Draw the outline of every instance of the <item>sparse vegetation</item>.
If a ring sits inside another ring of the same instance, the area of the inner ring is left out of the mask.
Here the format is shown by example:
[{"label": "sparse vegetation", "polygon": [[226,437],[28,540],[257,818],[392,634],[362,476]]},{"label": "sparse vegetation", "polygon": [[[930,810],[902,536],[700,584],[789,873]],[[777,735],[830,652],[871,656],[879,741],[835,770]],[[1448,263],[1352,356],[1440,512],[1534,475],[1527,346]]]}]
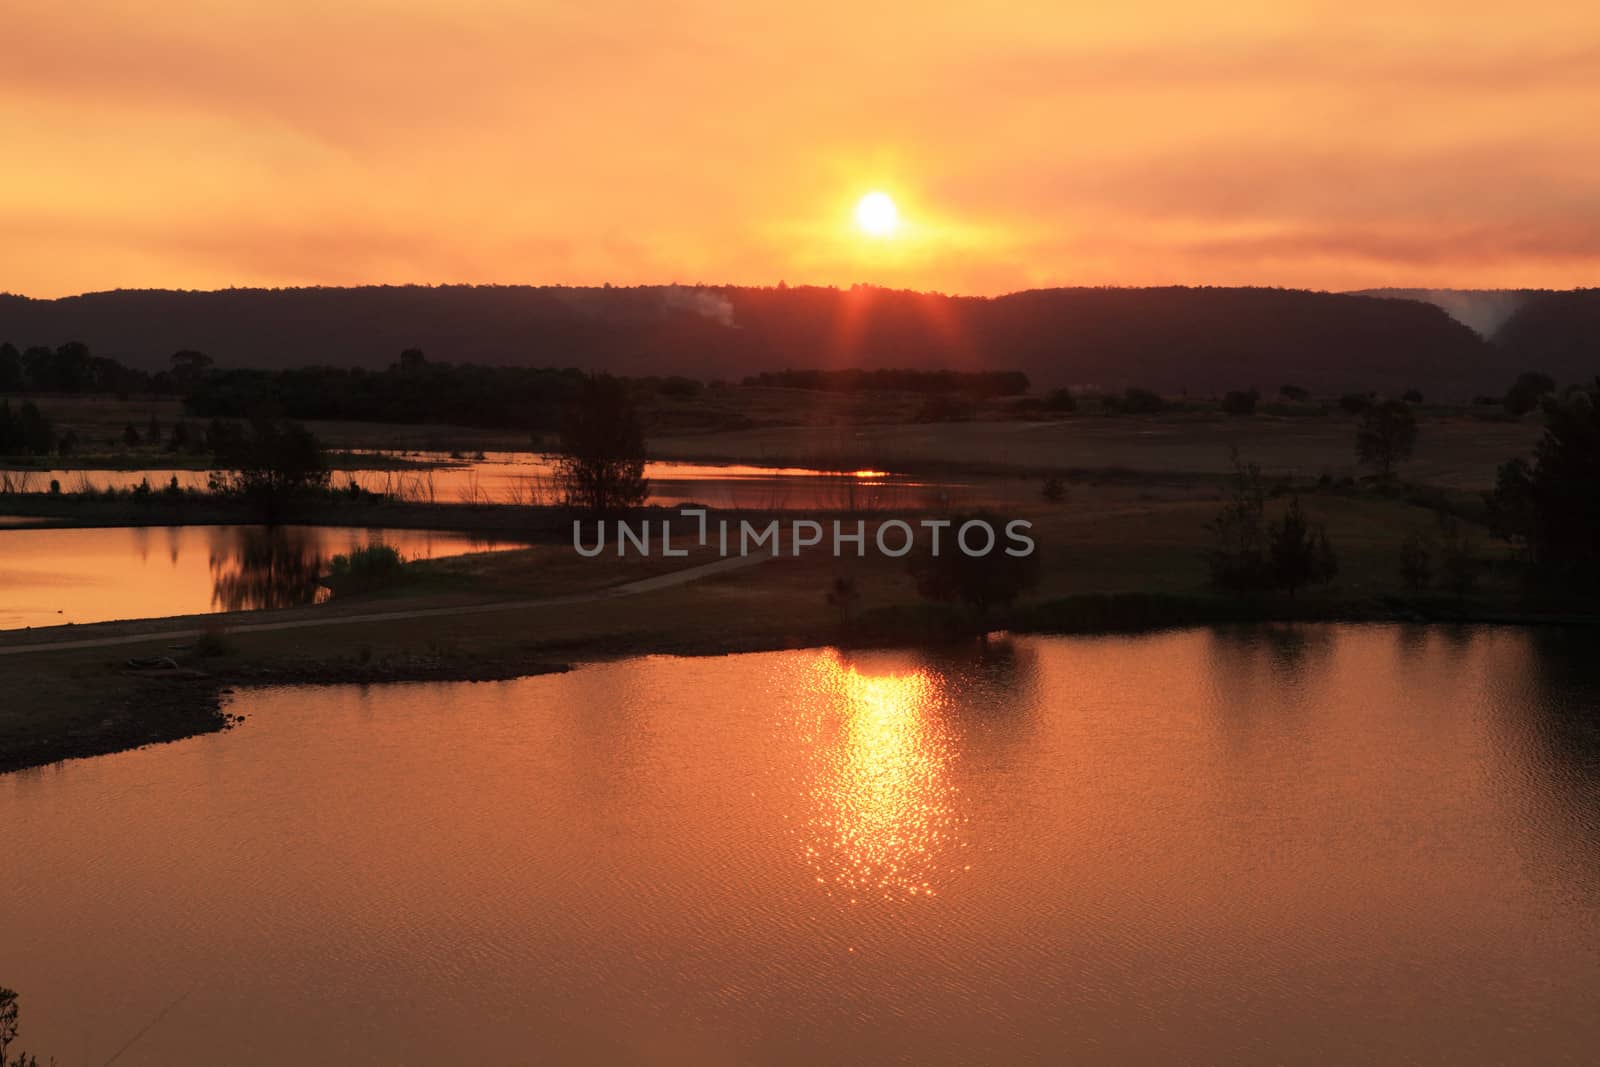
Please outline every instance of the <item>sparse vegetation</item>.
[{"label": "sparse vegetation", "polygon": [[1244,463],[1235,455],[1235,469],[1221,508],[1208,527],[1214,541],[1207,557],[1212,586],[1240,595],[1275,589],[1285,590],[1293,598],[1302,587],[1329,583],[1338,573],[1338,562],[1324,526],[1313,526],[1303,512],[1298,495],[1292,498],[1283,516],[1269,523],[1266,514],[1268,492],[1257,465]]},{"label": "sparse vegetation", "polygon": [[19,1021],[20,1013],[17,992],[0,986],[0,1067],[38,1067],[37,1057],[20,1051],[14,1058],[9,1058],[9,1049],[19,1035]]}]

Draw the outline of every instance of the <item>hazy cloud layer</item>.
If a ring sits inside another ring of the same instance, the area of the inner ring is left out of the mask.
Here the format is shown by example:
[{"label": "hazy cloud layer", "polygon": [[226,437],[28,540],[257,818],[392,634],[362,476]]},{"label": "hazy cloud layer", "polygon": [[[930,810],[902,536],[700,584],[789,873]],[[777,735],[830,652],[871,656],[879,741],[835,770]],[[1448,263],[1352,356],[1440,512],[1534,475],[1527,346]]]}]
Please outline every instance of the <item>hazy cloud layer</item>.
[{"label": "hazy cloud layer", "polygon": [[[1224,9],[1176,3],[963,5],[859,4],[398,2],[62,3],[11,0],[0,20],[8,56],[0,68],[0,289],[47,295],[110,287],[388,282],[870,282],[985,293],[1045,284],[1254,283],[1333,287],[1572,286],[1600,277],[1600,13],[1562,0],[1517,5],[1236,4]],[[870,187],[899,199],[908,227],[895,242],[868,242],[849,226],[850,204]]]}]

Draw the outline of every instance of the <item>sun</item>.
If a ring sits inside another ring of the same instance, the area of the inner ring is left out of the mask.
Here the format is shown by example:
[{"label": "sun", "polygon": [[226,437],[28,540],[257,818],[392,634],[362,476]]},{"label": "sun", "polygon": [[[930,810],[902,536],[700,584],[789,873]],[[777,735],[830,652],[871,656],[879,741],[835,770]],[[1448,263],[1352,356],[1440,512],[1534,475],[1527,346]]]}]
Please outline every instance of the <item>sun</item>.
[{"label": "sun", "polygon": [[894,202],[886,193],[879,191],[868,192],[861,198],[855,209],[855,219],[859,228],[868,235],[881,238],[892,236],[899,226],[900,220],[898,210]]}]

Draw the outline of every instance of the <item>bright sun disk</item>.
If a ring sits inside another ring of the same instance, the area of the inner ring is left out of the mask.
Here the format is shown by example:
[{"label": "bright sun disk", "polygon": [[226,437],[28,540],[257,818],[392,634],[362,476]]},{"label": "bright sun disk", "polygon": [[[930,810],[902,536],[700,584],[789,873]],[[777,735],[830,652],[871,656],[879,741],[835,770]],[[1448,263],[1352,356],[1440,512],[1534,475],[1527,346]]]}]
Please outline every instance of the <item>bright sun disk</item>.
[{"label": "bright sun disk", "polygon": [[858,226],[866,233],[875,237],[886,237],[891,235],[899,225],[899,212],[894,202],[886,193],[875,191],[864,195],[855,208],[855,218]]}]

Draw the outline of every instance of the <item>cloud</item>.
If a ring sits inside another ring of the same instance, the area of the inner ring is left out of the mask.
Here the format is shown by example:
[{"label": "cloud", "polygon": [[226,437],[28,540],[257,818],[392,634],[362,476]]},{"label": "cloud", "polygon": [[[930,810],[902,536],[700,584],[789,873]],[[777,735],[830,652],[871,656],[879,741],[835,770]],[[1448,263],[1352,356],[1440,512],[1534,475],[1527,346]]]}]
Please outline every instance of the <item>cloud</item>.
[{"label": "cloud", "polygon": [[[986,293],[1036,284],[1239,280],[1330,285],[1576,284],[1594,277],[1598,148],[1588,135],[1600,113],[1600,14],[1562,0],[1527,0],[1512,19],[1490,4],[1241,3],[1218,9],[1160,0],[1086,10],[1020,0],[1002,18],[970,5],[816,3],[783,9],[718,0],[573,5],[535,0],[416,0],[142,5],[11,0],[5,15],[7,62],[0,65],[0,129],[9,157],[0,209],[0,276],[8,286],[44,295],[117,285],[386,281],[873,282]],[[930,238],[873,250],[836,225],[867,187],[888,187]]]}]

